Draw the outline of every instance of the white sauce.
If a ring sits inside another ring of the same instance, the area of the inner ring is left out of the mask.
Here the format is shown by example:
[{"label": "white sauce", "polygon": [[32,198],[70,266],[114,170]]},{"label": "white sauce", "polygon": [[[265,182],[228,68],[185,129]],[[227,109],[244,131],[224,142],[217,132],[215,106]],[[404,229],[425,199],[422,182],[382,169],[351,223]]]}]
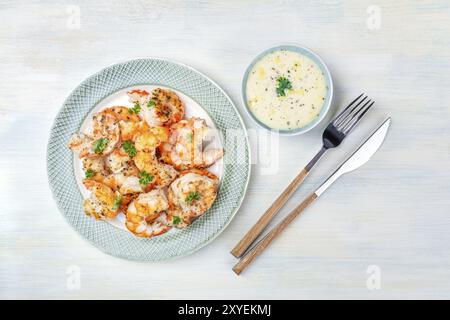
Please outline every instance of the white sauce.
[{"label": "white sauce", "polygon": [[[311,59],[297,52],[283,50],[279,50],[268,54],[256,62],[249,74],[246,85],[247,104],[250,110],[258,120],[265,124],[270,128],[282,130],[290,130],[303,127],[315,120],[319,115],[324,103],[328,89],[324,74],[318,65]],[[285,96],[281,96],[277,93],[278,81],[276,81],[281,77],[288,79],[292,89],[288,89],[284,90]]]}]

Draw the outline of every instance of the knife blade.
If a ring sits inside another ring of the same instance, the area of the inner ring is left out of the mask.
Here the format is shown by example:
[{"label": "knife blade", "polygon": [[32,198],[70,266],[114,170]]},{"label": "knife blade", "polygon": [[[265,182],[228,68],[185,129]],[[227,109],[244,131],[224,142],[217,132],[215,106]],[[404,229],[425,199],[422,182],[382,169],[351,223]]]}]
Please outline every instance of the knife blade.
[{"label": "knife blade", "polygon": [[388,118],[374,131],[350,157],[346,159],[330,177],[315,191],[310,194],[307,198],[288,214],[288,215],[246,252],[239,262],[233,267],[233,271],[239,275],[245,269],[281,234],[295,218],[299,215],[308,207],[341,176],[360,167],[370,159],[380,147],[385,139],[388,130],[392,119]]},{"label": "knife blade", "polygon": [[372,134],[371,136],[366,139],[358,149],[341,164],[338,168],[314,193],[319,196],[329,188],[338,178],[344,174],[349,172],[355,170],[367,162],[376,152],[382,144],[385,139],[387,133],[391,122],[391,118],[387,118]]}]

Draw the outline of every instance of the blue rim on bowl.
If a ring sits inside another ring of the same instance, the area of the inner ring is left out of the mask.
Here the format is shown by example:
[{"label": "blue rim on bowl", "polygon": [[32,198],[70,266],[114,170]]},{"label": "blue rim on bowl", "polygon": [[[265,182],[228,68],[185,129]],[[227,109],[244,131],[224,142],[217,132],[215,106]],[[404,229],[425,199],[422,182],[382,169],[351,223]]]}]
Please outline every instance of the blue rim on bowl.
[{"label": "blue rim on bowl", "polygon": [[[245,71],[242,82],[242,102],[245,108],[244,108],[251,119],[261,127],[268,130],[277,132],[283,135],[296,135],[304,133],[310,130],[320,123],[326,115],[330,108],[333,96],[333,81],[329,69],[320,57],[308,48],[297,45],[279,45],[265,50],[256,56],[252,61]],[[280,50],[284,50],[297,52],[309,58],[315,62],[324,73],[326,84],[329,89],[325,98],[324,104],[318,117],[314,121],[303,127],[290,130],[279,130],[271,128],[257,119],[255,115],[250,110],[247,103],[246,87],[248,76],[254,65],[265,56],[268,54]]]}]

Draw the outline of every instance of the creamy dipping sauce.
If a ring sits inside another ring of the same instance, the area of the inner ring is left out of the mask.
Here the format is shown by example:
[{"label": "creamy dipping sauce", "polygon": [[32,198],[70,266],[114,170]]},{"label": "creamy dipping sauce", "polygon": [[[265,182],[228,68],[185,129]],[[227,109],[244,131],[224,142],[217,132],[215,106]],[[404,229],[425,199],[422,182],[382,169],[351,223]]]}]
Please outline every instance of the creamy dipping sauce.
[{"label": "creamy dipping sauce", "polygon": [[292,130],[306,126],[318,117],[324,105],[328,90],[324,73],[314,61],[300,53],[283,49],[267,54],[255,63],[248,75],[246,86],[246,94],[248,107],[255,117],[270,128],[282,130]]}]

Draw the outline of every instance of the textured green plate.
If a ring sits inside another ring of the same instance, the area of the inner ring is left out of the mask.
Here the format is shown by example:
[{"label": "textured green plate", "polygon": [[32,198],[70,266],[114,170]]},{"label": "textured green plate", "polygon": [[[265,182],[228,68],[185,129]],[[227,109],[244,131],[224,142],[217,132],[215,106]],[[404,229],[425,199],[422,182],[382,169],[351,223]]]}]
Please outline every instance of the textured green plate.
[{"label": "textured green plate", "polygon": [[[65,101],[52,126],[47,153],[47,166],[49,181],[54,197],[61,212],[72,227],[91,243],[106,253],[122,258],[141,261],[156,261],[183,256],[191,253],[209,243],[223,231],[237,211],[244,197],[250,175],[250,152],[244,123],[232,102],[220,87],[207,77],[193,69],[184,65],[160,59],[138,59],[110,66],[90,77],[78,86]],[[225,151],[222,181],[217,198],[211,209],[191,226],[183,230],[173,230],[161,236],[149,239],[139,238],[104,221],[97,221],[84,215],[82,207],[82,197],[76,181],[73,163],[74,156],[66,145],[72,133],[78,131],[86,116],[103,99],[124,88],[145,84],[171,87],[187,95],[204,108],[214,122],[218,130],[223,133],[231,129],[232,139],[222,139]],[[240,145],[236,147],[236,132]]]}]

